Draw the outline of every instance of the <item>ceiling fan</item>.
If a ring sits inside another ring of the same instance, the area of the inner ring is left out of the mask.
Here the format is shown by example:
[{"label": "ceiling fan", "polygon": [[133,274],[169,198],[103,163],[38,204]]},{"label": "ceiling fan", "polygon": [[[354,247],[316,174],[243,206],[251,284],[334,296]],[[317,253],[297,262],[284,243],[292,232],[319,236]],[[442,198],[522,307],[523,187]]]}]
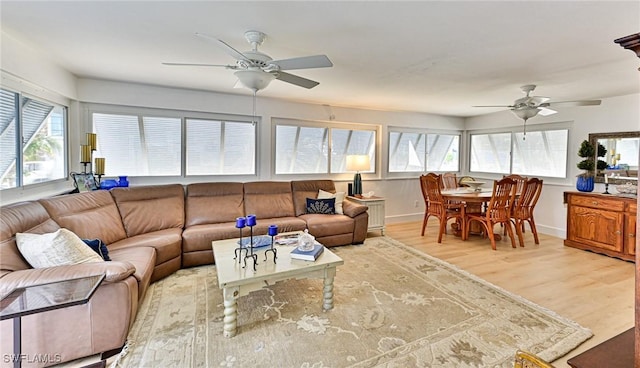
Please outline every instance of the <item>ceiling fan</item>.
[{"label": "ceiling fan", "polygon": [[251,46],[251,51],[240,52],[222,40],[200,33],[194,35],[213,42],[237,61],[232,65],[203,64],[193,63],[163,63],[164,65],[181,66],[192,66],[223,67],[227,69],[236,70],[235,75],[238,79],[239,84],[255,92],[266,88],[273,79],[277,79],[292,84],[309,89],[318,86],[318,82],[285,72],[287,70],[332,67],[332,63],[326,55],[317,55],[278,60],[274,60],[269,56],[257,50],[258,46],[262,44],[266,38],[265,34],[259,31],[250,30],[244,33],[245,38]]},{"label": "ceiling fan", "polygon": [[601,105],[601,100],[562,101],[554,102],[549,101],[551,98],[538,96],[530,96],[530,94],[537,86],[532,84],[530,85],[525,85],[520,87],[522,91],[526,96],[518,99],[511,105],[497,105],[475,106],[473,107],[504,107],[508,108],[518,117],[524,120],[524,135],[526,135],[526,124],[527,120],[539,114],[543,116],[549,116],[558,112],[549,108],[550,107],[561,106],[586,106]]}]

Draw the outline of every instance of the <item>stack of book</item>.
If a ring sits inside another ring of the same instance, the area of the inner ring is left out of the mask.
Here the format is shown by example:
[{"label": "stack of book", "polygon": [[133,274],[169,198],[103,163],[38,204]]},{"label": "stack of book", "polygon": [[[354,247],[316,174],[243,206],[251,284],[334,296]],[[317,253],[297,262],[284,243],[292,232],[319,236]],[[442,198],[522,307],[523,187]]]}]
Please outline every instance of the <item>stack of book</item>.
[{"label": "stack of book", "polygon": [[308,261],[314,261],[321,255],[324,250],[324,246],[316,242],[313,249],[309,251],[303,251],[296,247],[291,251],[290,256],[292,259],[296,259]]}]

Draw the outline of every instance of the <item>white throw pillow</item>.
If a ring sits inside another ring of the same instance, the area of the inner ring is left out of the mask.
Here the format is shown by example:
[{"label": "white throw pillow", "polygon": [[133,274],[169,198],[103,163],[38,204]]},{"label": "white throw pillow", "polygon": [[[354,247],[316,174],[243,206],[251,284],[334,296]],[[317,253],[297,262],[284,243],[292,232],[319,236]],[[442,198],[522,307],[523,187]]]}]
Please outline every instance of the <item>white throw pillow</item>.
[{"label": "white throw pillow", "polygon": [[62,228],[53,233],[42,234],[22,233],[16,233],[16,239],[17,247],[23,256],[33,268],[42,268],[93,262],[103,262],[104,260],[80,239],[76,234],[65,228]]},{"label": "white throw pillow", "polygon": [[343,207],[342,202],[344,201],[346,194],[345,192],[341,192],[331,193],[320,189],[317,198],[320,199],[335,198],[335,210],[336,214],[344,214],[343,211]]}]

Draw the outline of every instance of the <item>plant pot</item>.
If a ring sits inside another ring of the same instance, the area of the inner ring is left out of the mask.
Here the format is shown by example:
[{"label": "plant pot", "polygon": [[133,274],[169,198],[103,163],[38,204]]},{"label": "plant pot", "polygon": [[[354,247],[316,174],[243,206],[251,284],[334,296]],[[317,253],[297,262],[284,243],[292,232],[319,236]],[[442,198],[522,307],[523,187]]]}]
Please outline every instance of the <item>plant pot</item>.
[{"label": "plant pot", "polygon": [[594,190],[594,176],[578,176],[577,178],[576,187],[578,191],[585,192],[590,192]]}]

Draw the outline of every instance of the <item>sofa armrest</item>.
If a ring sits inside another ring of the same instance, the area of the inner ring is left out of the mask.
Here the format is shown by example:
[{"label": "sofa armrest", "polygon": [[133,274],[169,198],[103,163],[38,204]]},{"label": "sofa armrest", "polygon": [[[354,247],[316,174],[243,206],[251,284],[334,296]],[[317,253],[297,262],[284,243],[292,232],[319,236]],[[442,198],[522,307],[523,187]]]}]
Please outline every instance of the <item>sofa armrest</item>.
[{"label": "sofa armrest", "polygon": [[105,282],[117,282],[123,280],[135,273],[135,268],[130,262],[114,261],[109,262],[99,262],[43,268],[20,270],[7,273],[0,280],[0,295],[5,295],[16,288],[60,281],[76,278],[85,277],[105,273]]},{"label": "sofa armrest", "polygon": [[364,205],[346,199],[342,202],[343,206],[343,213],[348,216],[352,218],[354,218],[359,215],[366,212],[368,210],[368,206]]}]

